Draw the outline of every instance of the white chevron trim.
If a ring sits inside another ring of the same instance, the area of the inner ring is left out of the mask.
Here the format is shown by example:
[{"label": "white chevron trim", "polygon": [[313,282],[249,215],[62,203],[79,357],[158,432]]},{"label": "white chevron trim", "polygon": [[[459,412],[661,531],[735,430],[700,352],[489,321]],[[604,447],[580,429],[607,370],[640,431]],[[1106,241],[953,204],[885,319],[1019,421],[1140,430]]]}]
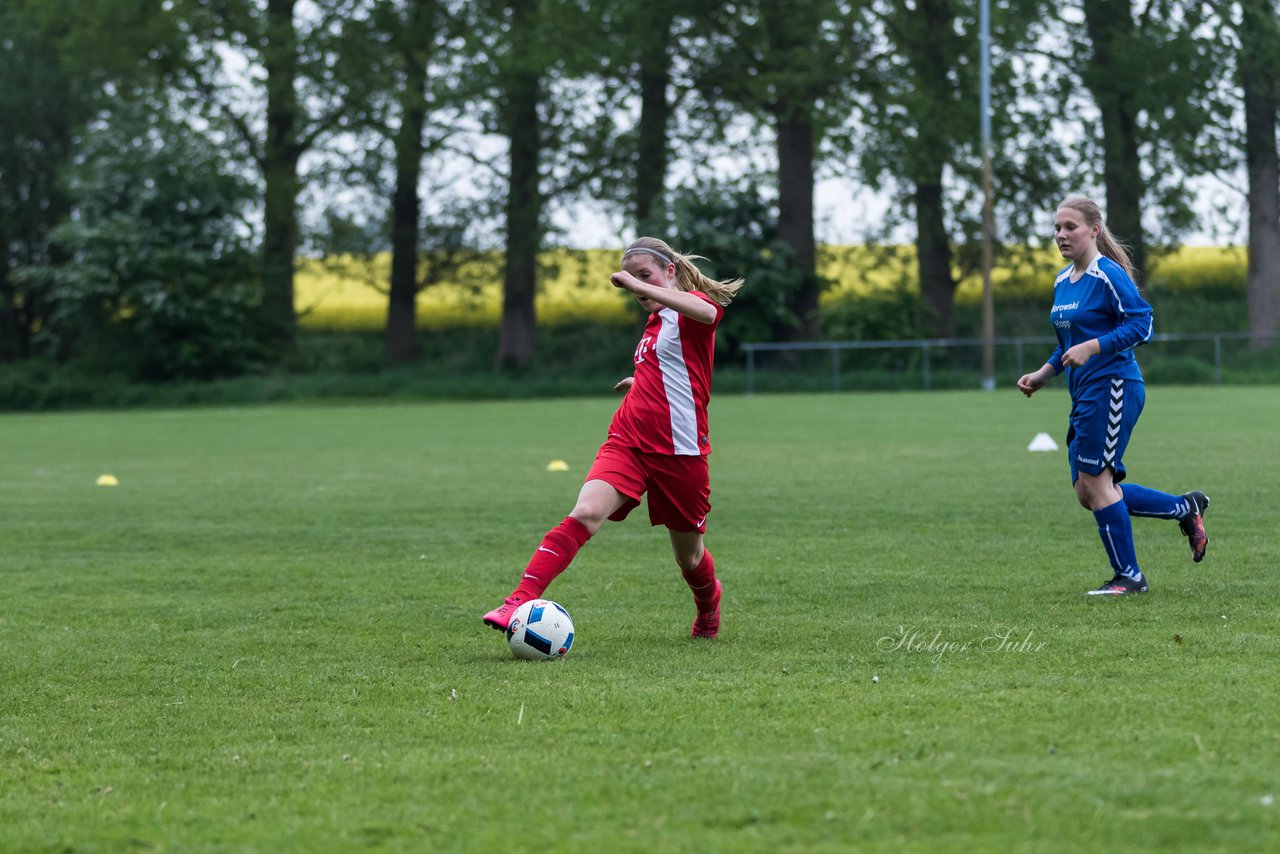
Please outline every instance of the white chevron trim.
[{"label": "white chevron trim", "polygon": [[1118,445],[1119,431],[1123,416],[1124,381],[1119,378],[1113,378],[1111,382],[1111,396],[1103,458],[1105,463],[1110,464],[1114,462]]}]

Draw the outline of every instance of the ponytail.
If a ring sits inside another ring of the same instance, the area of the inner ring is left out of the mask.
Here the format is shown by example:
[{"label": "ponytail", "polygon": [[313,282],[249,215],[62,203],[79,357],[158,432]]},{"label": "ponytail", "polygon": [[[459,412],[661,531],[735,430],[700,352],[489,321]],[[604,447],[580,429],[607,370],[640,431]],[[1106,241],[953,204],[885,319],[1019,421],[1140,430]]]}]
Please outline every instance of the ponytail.
[{"label": "ponytail", "polygon": [[1132,280],[1137,283],[1136,271],[1133,263],[1124,244],[1117,238],[1112,233],[1104,223],[1101,227],[1097,241],[1098,247],[1102,253],[1113,260],[1122,267]]},{"label": "ponytail", "polygon": [[1084,196],[1074,196],[1064,199],[1059,208],[1069,208],[1080,213],[1088,225],[1099,225],[1100,229],[1096,242],[1100,253],[1110,258],[1122,267],[1130,278],[1137,284],[1136,270],[1126,247],[1109,229],[1103,220],[1099,206],[1095,202]]},{"label": "ponytail", "polygon": [[741,278],[719,281],[708,277],[694,264],[694,259],[707,260],[697,255],[684,255],[673,250],[661,239],[649,237],[639,237],[624,252],[623,257],[637,252],[650,255],[667,263],[674,264],[676,272],[676,284],[679,290],[686,292],[697,291],[704,293],[713,301],[721,306],[728,306],[745,280]]}]

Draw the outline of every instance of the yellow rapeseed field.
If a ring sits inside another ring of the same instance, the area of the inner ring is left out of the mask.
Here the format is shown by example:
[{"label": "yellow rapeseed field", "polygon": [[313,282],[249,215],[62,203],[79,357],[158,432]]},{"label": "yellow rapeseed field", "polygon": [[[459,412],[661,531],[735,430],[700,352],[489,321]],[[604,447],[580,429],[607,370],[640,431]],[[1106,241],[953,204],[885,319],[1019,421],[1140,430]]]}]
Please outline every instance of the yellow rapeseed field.
[{"label": "yellow rapeseed field", "polygon": [[[303,260],[295,279],[295,306],[303,326],[311,328],[348,329],[380,329],[385,327],[390,258],[384,253],[367,266],[343,259]],[[552,325],[585,320],[607,323],[626,322],[627,295],[610,285],[607,275],[614,270],[618,253],[610,250],[556,250],[544,254],[536,307],[539,322]],[[464,270],[459,280],[432,285],[418,295],[417,306],[419,327],[432,329],[466,326],[496,326],[501,314],[501,258],[495,255]]]},{"label": "yellow rapeseed field", "polygon": [[[341,259],[306,260],[301,263],[295,281],[295,305],[304,328],[378,330],[385,326],[390,256],[383,254],[367,265]],[[607,275],[618,267],[619,250],[554,250],[544,254],[536,311],[541,324],[555,325],[578,321],[627,323],[629,296],[610,285]],[[418,324],[426,329],[497,325],[501,310],[501,268],[499,256],[474,264],[459,277],[467,282],[445,282],[428,288],[418,296]],[[824,295],[824,303],[875,291],[916,288],[915,258],[911,246],[873,247],[825,247],[821,272],[834,283]],[[1186,247],[1156,261],[1148,286],[1162,288],[1243,287],[1246,254],[1241,247]],[[1055,251],[1048,247],[1034,253],[1030,262],[1017,268],[999,267],[992,274],[997,294],[1024,296],[1049,289],[1052,274],[1063,263]],[[956,297],[963,303],[980,299],[981,277],[975,274],[963,278]]]}]

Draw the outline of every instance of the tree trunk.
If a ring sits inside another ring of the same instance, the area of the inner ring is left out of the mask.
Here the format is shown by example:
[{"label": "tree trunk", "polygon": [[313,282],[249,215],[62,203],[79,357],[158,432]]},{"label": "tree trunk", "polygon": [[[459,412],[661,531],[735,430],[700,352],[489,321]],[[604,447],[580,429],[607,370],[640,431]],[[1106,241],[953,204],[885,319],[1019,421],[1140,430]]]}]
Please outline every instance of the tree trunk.
[{"label": "tree trunk", "polygon": [[668,228],[665,198],[665,179],[668,168],[669,152],[667,137],[671,109],[667,92],[670,82],[671,57],[668,47],[672,19],[669,13],[656,9],[640,32],[654,35],[653,39],[644,41],[646,47],[641,51],[639,77],[641,100],[641,111],[638,123],[637,157],[634,189],[637,228],[640,235],[656,236],[666,240]]},{"label": "tree trunk", "polygon": [[297,61],[296,33],[293,19],[295,0],[268,0],[265,44],[263,59],[267,79],[266,134],[263,156],[264,183],[263,294],[264,319],[278,347],[284,351],[292,347],[295,328],[294,299],[294,256],[298,245],[297,202],[299,184],[297,172],[300,153],[298,130],[299,109],[296,91]]},{"label": "tree trunk", "polygon": [[537,279],[537,255],[541,240],[542,201],[539,168],[543,133],[538,112],[541,89],[541,73],[527,55],[535,46],[524,45],[520,36],[535,13],[535,6],[527,0],[511,3],[514,39],[513,66],[506,79],[505,114],[510,151],[509,180],[506,204],[506,262],[504,274],[502,315],[496,364],[499,369],[523,369],[531,364],[536,342],[535,298]]},{"label": "tree trunk", "polygon": [[915,181],[915,201],[917,228],[916,253],[921,292],[925,309],[924,326],[926,334],[931,337],[951,338],[956,335],[955,300],[956,283],[952,269],[952,253],[945,221],[944,194],[941,163],[935,162],[926,173],[919,174]]},{"label": "tree trunk", "polygon": [[818,4],[792,3],[785,0],[769,0],[760,4],[761,23],[764,27],[767,53],[765,63],[777,81],[771,105],[775,133],[778,165],[778,238],[790,248],[795,266],[804,280],[787,305],[798,321],[794,327],[777,330],[779,337],[814,339],[822,337],[818,304],[822,281],[816,276],[816,250],[814,232],[814,165],[817,134],[814,103],[821,85],[813,69],[796,70],[798,66],[813,58],[813,45],[821,30],[823,10]]},{"label": "tree trunk", "polygon": [[538,164],[540,154],[538,137],[536,96],[532,94],[517,110],[525,116],[515,121],[510,132],[510,172],[506,213],[506,262],[504,274],[502,315],[497,365],[501,369],[528,367],[533,357],[536,341],[535,299],[537,278],[537,255],[540,242],[541,203]]},{"label": "tree trunk", "polygon": [[[1247,294],[1250,332],[1261,335],[1275,334],[1280,328],[1280,160],[1276,146],[1277,116],[1280,106],[1280,95],[1275,76],[1277,68],[1274,52],[1280,42],[1280,34],[1271,0],[1244,0],[1239,63],[1246,125],[1245,151],[1248,175],[1249,243]],[[1251,342],[1254,349],[1272,346],[1274,339],[1260,338]]]},{"label": "tree trunk", "polygon": [[[947,229],[943,177],[945,165],[954,158],[952,137],[955,132],[943,127],[939,117],[926,114],[915,120],[916,136],[910,143],[909,167],[914,188],[914,202],[917,230],[916,252],[919,283],[922,300],[922,328],[927,336],[948,338],[956,335],[955,290],[957,284],[953,272],[950,236]],[[957,86],[951,61],[958,52],[955,45],[956,12],[949,0],[927,0],[918,3],[914,14],[901,7],[900,11],[920,19],[904,29],[908,39],[906,53],[911,59],[915,79],[925,104],[932,105],[943,115],[957,99]]]},{"label": "tree trunk", "polygon": [[10,279],[10,270],[9,236],[4,229],[4,222],[0,220],[0,362],[17,361],[28,357],[26,342],[27,336],[27,328],[25,323],[20,322],[18,294]]},{"label": "tree trunk", "polygon": [[9,276],[9,264],[7,248],[7,235],[0,231],[0,362],[8,362],[24,359],[29,356],[27,345],[27,326],[20,319],[17,295]]},{"label": "tree trunk", "polygon": [[1101,112],[1104,155],[1103,169],[1106,198],[1106,217],[1108,228],[1130,247],[1131,255],[1140,283],[1145,280],[1147,253],[1141,218],[1143,192],[1138,133],[1138,112],[1144,105],[1141,95],[1143,81],[1136,78],[1124,60],[1134,48],[1135,29],[1129,0],[1084,0],[1086,26],[1092,45],[1092,60],[1083,77]]},{"label": "tree trunk", "polygon": [[820,284],[816,274],[816,248],[814,234],[814,131],[811,111],[805,105],[786,105],[777,122],[779,238],[792,249],[796,265],[805,277],[804,285],[797,293],[792,308],[799,320],[798,335],[811,340],[821,337],[818,307]]},{"label": "tree trunk", "polygon": [[[392,209],[392,257],[387,322],[384,341],[384,353],[392,362],[405,362],[417,355],[416,298],[418,291],[419,220],[421,208],[419,189],[423,155],[423,131],[426,119],[426,63],[413,44],[403,52],[406,63],[404,85],[400,93],[401,123],[395,139],[396,165],[396,181]],[[423,33],[423,28],[419,23],[422,4],[411,5],[409,31],[415,34]]]}]

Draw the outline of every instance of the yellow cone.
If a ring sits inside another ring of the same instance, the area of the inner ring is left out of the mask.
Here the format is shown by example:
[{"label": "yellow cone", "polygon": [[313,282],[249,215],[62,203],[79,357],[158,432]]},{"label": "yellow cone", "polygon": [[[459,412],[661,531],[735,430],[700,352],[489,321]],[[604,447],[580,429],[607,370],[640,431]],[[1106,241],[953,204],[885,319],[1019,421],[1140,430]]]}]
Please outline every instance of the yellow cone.
[{"label": "yellow cone", "polygon": [[569,470],[568,464],[563,460],[554,460],[547,464],[546,470],[549,472],[564,472]]},{"label": "yellow cone", "polygon": [[102,474],[96,479],[96,484],[100,486],[118,486],[118,480],[114,475],[108,474]]}]

